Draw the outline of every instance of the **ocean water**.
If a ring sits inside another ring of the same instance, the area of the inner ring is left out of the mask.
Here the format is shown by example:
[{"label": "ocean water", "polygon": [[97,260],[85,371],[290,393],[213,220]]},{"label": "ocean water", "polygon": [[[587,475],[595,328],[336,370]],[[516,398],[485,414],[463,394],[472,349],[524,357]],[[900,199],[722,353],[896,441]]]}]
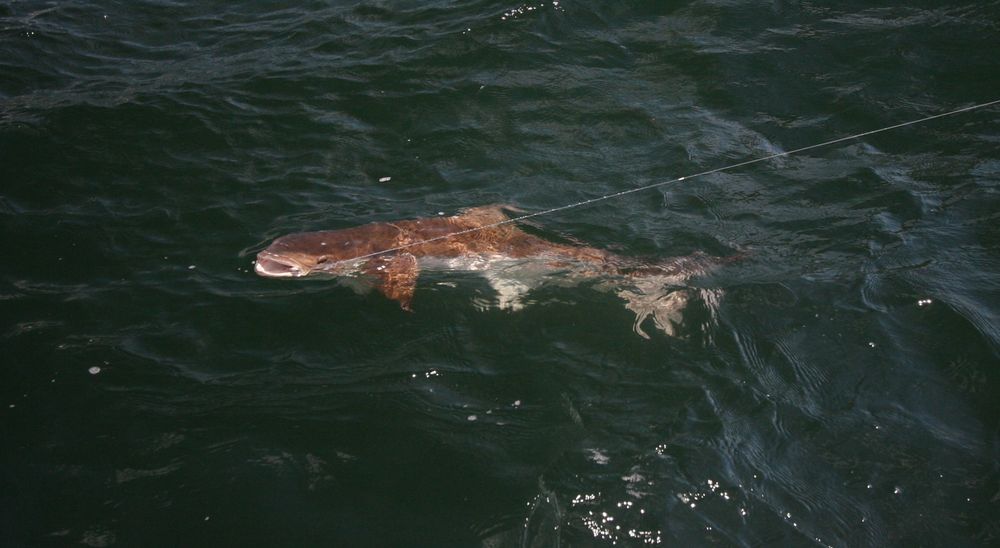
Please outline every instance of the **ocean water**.
[{"label": "ocean water", "polygon": [[26,1],[0,3],[0,353],[0,543],[4,546],[996,546],[1000,533],[1000,108],[985,108],[535,218],[533,234],[581,241],[626,256],[656,258],[747,250],[747,258],[689,282],[720,297],[690,301],[673,337],[649,328],[644,340],[620,299],[589,286],[543,288],[519,311],[500,310],[483,278],[458,272],[423,276],[409,314],[378,294],[358,295],[327,280],[268,280],[253,275],[254,254],[281,234],[427,216],[495,202],[539,211],[1000,98],[1000,2],[875,2],[738,1],[344,2]]}]

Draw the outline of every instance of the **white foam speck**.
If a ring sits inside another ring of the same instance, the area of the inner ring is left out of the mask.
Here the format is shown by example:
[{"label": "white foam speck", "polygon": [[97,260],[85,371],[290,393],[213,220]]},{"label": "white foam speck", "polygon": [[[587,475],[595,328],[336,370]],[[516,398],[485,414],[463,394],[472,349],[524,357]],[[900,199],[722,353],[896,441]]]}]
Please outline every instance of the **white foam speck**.
[{"label": "white foam speck", "polygon": [[475,415],[469,415],[467,418],[468,421],[476,421],[478,417]]},{"label": "white foam speck", "polygon": [[608,456],[603,452],[600,449],[592,448],[588,449],[589,455],[589,459],[593,462],[600,465],[604,465],[608,464],[610,460]]},{"label": "white foam speck", "polygon": [[192,270],[196,268],[196,266],[194,265],[189,265],[187,268],[190,270]]},{"label": "white foam speck", "polygon": [[390,176],[386,176],[378,179],[379,183],[383,183],[391,181],[391,177]]},{"label": "white foam speck", "polygon": [[101,372],[101,368],[97,366],[93,366],[88,369],[88,372],[92,375],[96,375],[100,373]]}]

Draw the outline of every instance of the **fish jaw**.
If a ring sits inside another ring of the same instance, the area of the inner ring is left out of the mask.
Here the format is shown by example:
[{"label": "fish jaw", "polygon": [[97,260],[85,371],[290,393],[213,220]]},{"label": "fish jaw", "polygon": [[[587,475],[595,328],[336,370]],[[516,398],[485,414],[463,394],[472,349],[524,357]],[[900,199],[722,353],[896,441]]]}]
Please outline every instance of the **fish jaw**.
[{"label": "fish jaw", "polygon": [[291,277],[303,277],[309,275],[312,270],[291,258],[274,254],[265,250],[259,253],[255,262],[255,272],[262,277],[278,278]]}]

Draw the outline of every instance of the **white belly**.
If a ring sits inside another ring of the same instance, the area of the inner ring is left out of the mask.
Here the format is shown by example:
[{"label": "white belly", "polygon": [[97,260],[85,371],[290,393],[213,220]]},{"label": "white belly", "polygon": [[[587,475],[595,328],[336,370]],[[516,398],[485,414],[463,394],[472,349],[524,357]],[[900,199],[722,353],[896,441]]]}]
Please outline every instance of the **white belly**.
[{"label": "white belly", "polygon": [[483,276],[496,292],[499,307],[503,309],[517,310],[523,307],[523,298],[530,291],[546,283],[558,282],[569,285],[569,281],[578,277],[565,276],[572,273],[573,267],[555,269],[545,257],[517,258],[497,254],[495,255],[475,255],[450,258],[428,257],[420,259],[420,268],[428,270],[474,272]]}]

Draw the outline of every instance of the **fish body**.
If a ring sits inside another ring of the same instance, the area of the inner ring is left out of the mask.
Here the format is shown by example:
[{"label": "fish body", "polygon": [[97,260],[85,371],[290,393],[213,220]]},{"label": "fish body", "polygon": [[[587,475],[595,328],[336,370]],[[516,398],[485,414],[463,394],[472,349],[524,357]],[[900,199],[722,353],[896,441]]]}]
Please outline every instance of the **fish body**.
[{"label": "fish body", "polygon": [[651,263],[630,259],[588,245],[556,243],[528,233],[509,222],[504,207],[494,205],[467,209],[456,215],[375,223],[345,229],[290,234],[279,238],[257,255],[255,270],[261,277],[296,278],[315,275],[325,275],[363,280],[406,310],[411,310],[420,270],[476,272],[483,275],[496,291],[499,308],[520,310],[527,292],[542,285],[569,285],[592,280],[618,294],[636,315],[635,331],[645,337],[640,324],[651,316],[657,328],[671,336],[680,320],[680,312],[694,292],[701,293],[706,303],[713,304],[718,297],[685,287],[690,277],[706,273],[725,260],[699,253]]}]

